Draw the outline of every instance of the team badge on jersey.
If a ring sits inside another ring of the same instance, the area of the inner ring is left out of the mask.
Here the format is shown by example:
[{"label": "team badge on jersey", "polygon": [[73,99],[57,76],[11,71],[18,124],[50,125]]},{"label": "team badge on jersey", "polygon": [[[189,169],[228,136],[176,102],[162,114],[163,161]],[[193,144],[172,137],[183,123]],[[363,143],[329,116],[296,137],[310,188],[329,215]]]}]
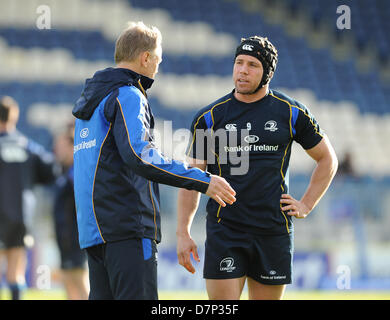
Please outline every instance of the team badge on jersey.
[{"label": "team badge on jersey", "polygon": [[264,126],[264,130],[267,130],[273,132],[279,129],[277,127],[277,122],[273,120],[270,120],[266,122]]}]

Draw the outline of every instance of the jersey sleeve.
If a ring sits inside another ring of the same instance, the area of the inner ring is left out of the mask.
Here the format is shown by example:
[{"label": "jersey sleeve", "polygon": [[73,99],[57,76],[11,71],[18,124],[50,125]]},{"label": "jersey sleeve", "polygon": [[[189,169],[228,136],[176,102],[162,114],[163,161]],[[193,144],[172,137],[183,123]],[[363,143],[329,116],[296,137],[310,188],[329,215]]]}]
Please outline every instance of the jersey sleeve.
[{"label": "jersey sleeve", "polygon": [[191,134],[191,139],[187,148],[186,155],[191,158],[201,160],[207,160],[207,131],[210,125],[207,120],[211,115],[209,111],[202,111],[197,113],[193,120],[190,128]]},{"label": "jersey sleeve", "polygon": [[197,168],[188,167],[185,163],[167,158],[156,147],[153,142],[150,125],[151,115],[147,111],[147,103],[143,96],[137,93],[135,88],[131,88],[124,94],[119,94],[117,98],[118,110],[116,114],[113,130],[115,141],[122,159],[128,165],[139,175],[152,181],[192,190],[196,190],[205,193],[210,183],[210,174]]},{"label": "jersey sleeve", "polygon": [[312,148],[318,144],[322,139],[324,135],[318,123],[314,117],[306,106],[298,102],[292,106],[292,129],[295,142],[296,141],[306,150]]}]

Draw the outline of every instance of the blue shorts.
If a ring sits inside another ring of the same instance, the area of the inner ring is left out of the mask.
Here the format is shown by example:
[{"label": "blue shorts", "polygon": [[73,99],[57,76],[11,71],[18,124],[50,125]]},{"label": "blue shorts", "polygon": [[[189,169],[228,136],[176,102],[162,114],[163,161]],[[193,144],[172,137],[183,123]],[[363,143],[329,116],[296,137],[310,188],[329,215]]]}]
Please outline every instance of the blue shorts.
[{"label": "blue shorts", "polygon": [[87,248],[88,263],[89,269],[90,289],[89,300],[158,300],[157,285],[157,249],[156,244],[153,240],[145,238],[143,239],[133,238],[124,240],[107,243]]},{"label": "blue shorts", "polygon": [[219,223],[207,219],[207,236],[205,247],[204,279],[229,279],[247,276],[262,284],[271,285],[275,285],[290,284],[292,280],[293,237],[293,233],[271,235],[269,234],[257,235],[236,230]]}]

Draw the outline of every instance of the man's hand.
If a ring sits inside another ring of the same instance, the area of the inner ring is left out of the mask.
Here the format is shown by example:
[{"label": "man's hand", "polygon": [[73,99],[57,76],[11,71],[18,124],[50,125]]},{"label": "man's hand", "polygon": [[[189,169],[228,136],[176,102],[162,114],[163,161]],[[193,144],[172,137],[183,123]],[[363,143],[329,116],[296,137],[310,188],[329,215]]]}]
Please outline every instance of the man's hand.
[{"label": "man's hand", "polygon": [[191,253],[195,261],[200,262],[196,245],[192,238],[187,234],[177,234],[177,250],[178,262],[191,273],[195,273],[195,269],[192,263],[191,262]]},{"label": "man's hand", "polygon": [[288,204],[284,206],[281,206],[281,210],[285,212],[286,210],[287,214],[291,216],[295,216],[297,218],[306,218],[309,213],[310,213],[310,209],[302,202],[295,199],[290,195],[288,194],[282,194],[280,201],[281,205],[284,204]]},{"label": "man's hand", "polygon": [[235,202],[236,198],[235,197],[236,193],[225,179],[219,176],[213,175],[211,175],[211,180],[209,186],[207,190],[206,195],[210,197],[220,204],[222,207],[226,207],[226,203],[231,204]]}]

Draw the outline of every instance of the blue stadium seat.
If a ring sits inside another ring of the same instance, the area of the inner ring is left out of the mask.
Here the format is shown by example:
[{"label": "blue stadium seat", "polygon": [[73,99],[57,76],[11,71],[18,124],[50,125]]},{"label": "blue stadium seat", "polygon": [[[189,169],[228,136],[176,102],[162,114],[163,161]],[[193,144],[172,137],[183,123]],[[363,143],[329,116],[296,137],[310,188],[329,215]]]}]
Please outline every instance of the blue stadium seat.
[{"label": "blue stadium seat", "polygon": [[[289,36],[281,26],[268,24],[259,13],[241,10],[240,3],[220,0],[196,1],[164,0],[128,0],[132,7],[147,9],[160,8],[167,10],[174,20],[191,22],[199,21],[211,24],[216,31],[229,33],[237,39],[255,34],[266,36],[275,44],[279,53],[279,64],[271,86],[289,88],[305,87],[313,91],[318,98],[337,102],[342,98],[351,100],[357,104],[362,112],[389,113],[390,89],[381,82],[377,73],[362,74],[357,71],[353,58],[340,62],[335,60],[328,49],[312,49],[303,37],[299,38]],[[47,49],[62,48],[72,53],[75,58],[91,61],[98,60],[113,61],[114,42],[105,38],[101,31],[64,30],[60,29],[44,30],[16,28],[10,27],[0,29],[0,35],[10,47],[20,47],[24,48],[39,47]],[[353,14],[352,27],[358,43],[364,48],[368,37],[375,42],[379,53],[384,61],[389,58],[390,44],[388,35],[390,6],[390,1],[379,1],[369,2],[360,0],[354,1],[346,0],[342,3],[350,6]],[[227,57],[215,57],[163,54],[162,73],[207,75],[230,76],[232,71],[233,52]],[[53,103],[65,102],[72,103],[78,98],[82,85],[52,84],[48,85],[38,84],[45,89],[35,89],[37,83],[31,86],[19,83],[14,86],[0,85],[0,92],[8,91],[24,103],[31,103],[43,96],[46,101]],[[317,20],[329,20],[335,29],[335,15],[339,0],[328,0],[325,6],[321,0],[285,0],[286,5],[295,10],[304,8]],[[155,101],[160,117],[172,118],[172,110]],[[176,115],[179,125],[187,114],[179,109]],[[361,89],[369,90],[370,95],[367,99]]]}]

